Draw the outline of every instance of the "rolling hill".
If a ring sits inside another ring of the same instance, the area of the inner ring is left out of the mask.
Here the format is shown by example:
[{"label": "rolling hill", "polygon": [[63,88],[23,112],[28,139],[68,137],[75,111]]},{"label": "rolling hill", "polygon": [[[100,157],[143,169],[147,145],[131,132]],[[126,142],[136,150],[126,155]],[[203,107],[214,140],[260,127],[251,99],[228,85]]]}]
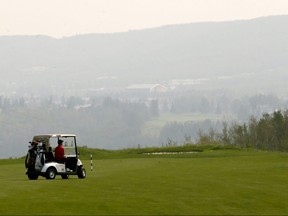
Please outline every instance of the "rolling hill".
[{"label": "rolling hill", "polygon": [[276,91],[283,94],[287,91],[285,87],[285,81],[288,76],[286,72],[288,68],[287,55],[288,45],[287,41],[288,35],[288,16],[273,16],[254,19],[224,22],[210,22],[165,26],[157,28],[110,34],[97,34],[79,35],[57,39],[44,36],[0,36],[0,54],[1,92],[14,91],[20,94],[27,93],[52,94],[59,93],[63,90],[61,86],[72,89],[95,88],[124,88],[131,84],[138,83],[162,83],[167,84],[176,79],[202,79],[201,88],[208,89],[222,88],[257,91]]}]

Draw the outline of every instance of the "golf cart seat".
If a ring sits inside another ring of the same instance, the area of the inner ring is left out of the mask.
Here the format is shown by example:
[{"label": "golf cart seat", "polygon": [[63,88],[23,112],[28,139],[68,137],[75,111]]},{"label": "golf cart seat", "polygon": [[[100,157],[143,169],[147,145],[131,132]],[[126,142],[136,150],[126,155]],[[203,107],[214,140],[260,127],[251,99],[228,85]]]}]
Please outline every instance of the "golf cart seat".
[{"label": "golf cart seat", "polygon": [[52,149],[50,146],[48,152],[46,152],[46,156],[47,162],[50,162],[54,160],[53,151],[52,153]]}]

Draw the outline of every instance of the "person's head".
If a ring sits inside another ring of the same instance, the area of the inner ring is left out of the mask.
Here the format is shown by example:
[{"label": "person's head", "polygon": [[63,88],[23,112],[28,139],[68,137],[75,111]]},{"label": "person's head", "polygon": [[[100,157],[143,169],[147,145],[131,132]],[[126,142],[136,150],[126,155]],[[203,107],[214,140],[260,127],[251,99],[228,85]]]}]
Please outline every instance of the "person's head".
[{"label": "person's head", "polygon": [[62,145],[63,144],[63,140],[59,139],[58,141],[58,145]]}]

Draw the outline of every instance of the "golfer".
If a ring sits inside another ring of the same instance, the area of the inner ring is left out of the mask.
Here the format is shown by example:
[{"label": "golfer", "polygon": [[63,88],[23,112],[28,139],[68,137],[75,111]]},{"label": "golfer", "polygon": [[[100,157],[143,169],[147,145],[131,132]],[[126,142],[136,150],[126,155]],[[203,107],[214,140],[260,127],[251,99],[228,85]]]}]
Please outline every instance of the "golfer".
[{"label": "golfer", "polygon": [[65,158],[64,153],[65,155],[63,145],[63,140],[59,139],[58,141],[58,145],[55,149],[55,161],[60,162],[64,162],[62,163],[66,162],[66,156]]}]

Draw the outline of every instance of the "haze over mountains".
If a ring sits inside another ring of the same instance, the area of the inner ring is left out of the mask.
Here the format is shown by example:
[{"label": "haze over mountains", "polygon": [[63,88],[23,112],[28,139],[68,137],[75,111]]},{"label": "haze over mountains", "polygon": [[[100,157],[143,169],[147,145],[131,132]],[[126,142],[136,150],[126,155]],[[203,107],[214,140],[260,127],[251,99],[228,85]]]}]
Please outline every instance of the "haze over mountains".
[{"label": "haze over mountains", "polygon": [[20,96],[26,94],[44,95],[63,94],[85,94],[86,90],[93,89],[108,89],[116,91],[123,89],[132,84],[155,83],[163,84],[172,87],[184,80],[196,81],[197,84],[190,87],[211,90],[221,88],[245,94],[261,92],[272,93],[283,96],[287,95],[286,82],[288,75],[288,42],[288,16],[271,16],[250,20],[198,23],[166,26],[157,28],[111,34],[99,34],[79,35],[60,39],[56,39],[44,36],[0,36],[0,71],[1,75],[0,88],[1,95],[8,95],[12,93]]},{"label": "haze over mountains", "polygon": [[[120,33],[80,35],[58,39],[45,36],[0,36],[0,158],[19,156],[26,154],[28,141],[37,133],[74,133],[79,135],[81,144],[96,148],[115,149],[139,146],[162,146],[168,140],[181,144],[186,135],[195,141],[199,129],[209,130],[210,125],[217,125],[217,130],[221,130],[221,120],[230,121],[245,121],[251,116],[259,117],[263,114],[288,107],[287,90],[288,66],[288,15],[226,22],[212,22],[175,25]],[[147,91],[148,86],[158,87],[156,92]],[[139,86],[146,87],[145,92],[132,89]],[[182,118],[182,122],[170,123]],[[195,117],[187,119],[189,115]]]}]

